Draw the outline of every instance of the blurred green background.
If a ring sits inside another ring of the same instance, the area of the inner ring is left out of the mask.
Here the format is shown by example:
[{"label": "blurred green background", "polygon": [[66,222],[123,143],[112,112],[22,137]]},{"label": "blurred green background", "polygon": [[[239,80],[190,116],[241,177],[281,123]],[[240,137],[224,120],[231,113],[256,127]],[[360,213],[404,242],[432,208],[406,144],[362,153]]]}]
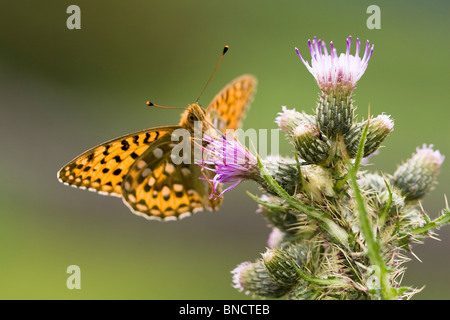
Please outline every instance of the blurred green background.
[{"label": "blurred green background", "polygon": [[[217,62],[223,45],[230,44],[230,50],[200,102],[204,105],[230,80],[243,73],[253,73],[259,80],[258,92],[243,128],[275,128],[274,119],[283,105],[311,112],[319,92],[316,83],[295,54],[295,45],[309,58],[307,40],[315,36],[334,42],[339,52],[345,50],[345,39],[350,35],[375,44],[374,54],[356,92],[359,115],[366,117],[368,104],[373,114],[385,112],[395,118],[395,131],[385,142],[371,169],[391,172],[421,144],[430,142],[450,158],[449,100],[450,46],[449,1],[397,1],[239,1],[26,1],[2,1],[0,25],[0,132],[1,146],[0,169],[0,299],[239,299],[248,297],[232,288],[230,271],[240,262],[257,259],[264,250],[269,231],[263,218],[255,213],[256,206],[244,191],[258,192],[253,184],[245,183],[227,194],[221,210],[216,213],[202,213],[176,223],[147,221],[130,213],[121,200],[67,187],[57,182],[56,173],[60,167],[86,149],[117,136],[150,127],[179,123],[179,110],[150,109],[144,105],[147,100],[166,106],[185,106],[194,102]],[[450,230],[448,226],[439,231],[441,241],[429,239],[422,245],[413,248],[423,263],[412,257],[402,284],[425,288],[415,299],[450,299]],[[450,191],[449,159],[444,163],[437,188],[422,202],[428,213],[435,218],[445,204],[444,195]],[[381,7],[381,30],[368,30],[366,7],[375,3]],[[66,9],[72,3],[81,7],[81,30],[68,30]],[[81,268],[81,290],[68,290],[66,268],[73,263]],[[290,148],[283,141],[282,154],[289,154]]]}]

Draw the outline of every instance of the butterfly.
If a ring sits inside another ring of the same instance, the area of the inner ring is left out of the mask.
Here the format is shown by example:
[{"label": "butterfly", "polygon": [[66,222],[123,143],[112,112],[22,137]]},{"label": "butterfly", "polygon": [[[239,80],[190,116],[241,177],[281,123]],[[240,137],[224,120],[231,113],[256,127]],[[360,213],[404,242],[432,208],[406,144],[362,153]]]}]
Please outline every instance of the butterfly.
[{"label": "butterfly", "polygon": [[179,129],[184,129],[193,134],[195,123],[200,123],[203,132],[213,127],[224,134],[227,129],[238,129],[253,98],[257,82],[254,76],[246,74],[234,79],[219,92],[205,109],[197,103],[190,104],[185,110],[178,125],[151,128],[119,137],[101,144],[83,153],[61,168],[57,175],[60,182],[72,186],[98,192],[99,194],[120,197],[133,213],[147,218],[166,221],[180,219],[202,210],[216,210],[221,204],[221,198],[208,197],[212,191],[209,180],[212,174],[209,170],[203,171],[201,167],[194,163],[178,163],[172,160],[172,152],[176,146],[173,135]]}]

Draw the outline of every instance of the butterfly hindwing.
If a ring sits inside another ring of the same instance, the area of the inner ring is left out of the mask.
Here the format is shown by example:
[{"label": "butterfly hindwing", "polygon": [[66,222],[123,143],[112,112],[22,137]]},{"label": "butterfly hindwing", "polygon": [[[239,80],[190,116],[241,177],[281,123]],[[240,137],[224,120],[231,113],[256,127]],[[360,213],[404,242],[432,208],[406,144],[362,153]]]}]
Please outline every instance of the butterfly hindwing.
[{"label": "butterfly hindwing", "polygon": [[128,171],[138,157],[144,153],[154,141],[173,131],[177,126],[172,127],[164,127],[148,129],[131,134],[122,136],[104,143],[85,152],[64,166],[58,173],[58,179],[63,183],[77,187],[110,195],[121,196],[122,192],[122,181],[123,177]]},{"label": "butterfly hindwing", "polygon": [[204,209],[214,209],[220,204],[220,200],[210,200],[209,196],[211,192],[208,182],[200,179],[202,176],[201,167],[195,164],[186,164],[184,163],[174,164],[171,155],[174,146],[168,135],[146,150],[136,161],[123,180],[124,185],[122,190],[123,200],[132,210],[135,213],[150,219],[167,220],[186,217],[195,212]]},{"label": "butterfly hindwing", "polygon": [[254,76],[246,74],[235,79],[220,91],[210,103],[206,110],[214,126],[225,134],[226,129],[236,129],[240,128],[243,119],[256,91],[257,80]]}]

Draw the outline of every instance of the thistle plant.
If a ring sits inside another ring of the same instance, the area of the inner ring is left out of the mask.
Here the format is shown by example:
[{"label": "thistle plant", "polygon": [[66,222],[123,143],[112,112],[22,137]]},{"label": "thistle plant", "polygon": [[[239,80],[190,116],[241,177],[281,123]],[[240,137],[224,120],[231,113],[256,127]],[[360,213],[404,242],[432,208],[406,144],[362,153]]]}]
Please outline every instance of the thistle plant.
[{"label": "thistle plant", "polygon": [[369,157],[376,153],[383,142],[394,129],[394,122],[389,115],[370,116],[358,121],[353,93],[357,83],[364,73],[372,56],[374,46],[367,41],[362,59],[360,55],[361,44],[357,38],[355,55],[350,54],[351,40],[349,36],[345,53],[339,54],[331,42],[329,53],[324,41],[315,39],[309,45],[311,64],[296,50],[297,54],[316,80],[320,90],[314,113],[309,114],[284,107],[275,119],[278,126],[293,147],[293,157],[270,157],[263,159],[253,154],[235,139],[229,137],[207,138],[206,157],[200,165],[215,173],[212,184],[227,183],[232,184],[220,194],[212,193],[211,197],[221,196],[244,180],[254,180],[261,188],[261,195],[248,194],[258,205],[258,211],[272,228],[266,250],[257,261],[240,263],[232,272],[234,288],[259,297],[299,299],[408,299],[421,289],[402,286],[401,281],[406,270],[404,265],[413,246],[435,235],[435,230],[450,221],[450,210],[447,205],[436,219],[431,219],[419,202],[433,187],[445,157],[431,145],[423,145],[392,174],[367,171],[364,165]]}]

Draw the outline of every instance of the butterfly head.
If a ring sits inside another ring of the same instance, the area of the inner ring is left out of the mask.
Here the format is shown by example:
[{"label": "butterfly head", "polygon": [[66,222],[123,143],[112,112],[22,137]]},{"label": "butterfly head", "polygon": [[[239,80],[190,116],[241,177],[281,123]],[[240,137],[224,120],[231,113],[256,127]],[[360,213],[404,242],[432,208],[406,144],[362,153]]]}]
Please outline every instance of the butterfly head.
[{"label": "butterfly head", "polygon": [[194,126],[200,123],[202,123],[202,131],[208,130],[209,126],[209,125],[205,118],[207,118],[205,110],[197,103],[192,103],[194,104],[190,104],[182,115],[181,120],[181,124],[189,130],[194,128]]}]

